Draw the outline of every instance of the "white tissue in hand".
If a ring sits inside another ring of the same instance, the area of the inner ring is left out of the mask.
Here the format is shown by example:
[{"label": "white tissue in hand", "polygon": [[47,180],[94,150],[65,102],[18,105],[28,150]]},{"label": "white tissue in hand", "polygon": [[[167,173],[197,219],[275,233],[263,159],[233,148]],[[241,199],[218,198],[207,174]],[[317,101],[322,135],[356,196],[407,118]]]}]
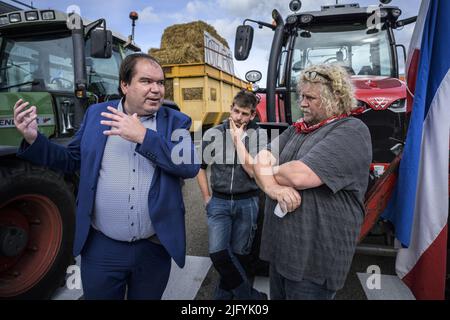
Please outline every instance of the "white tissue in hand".
[{"label": "white tissue in hand", "polygon": [[274,210],[274,214],[279,217],[282,218],[285,216],[287,212],[284,212],[281,208],[280,204],[278,202]]}]

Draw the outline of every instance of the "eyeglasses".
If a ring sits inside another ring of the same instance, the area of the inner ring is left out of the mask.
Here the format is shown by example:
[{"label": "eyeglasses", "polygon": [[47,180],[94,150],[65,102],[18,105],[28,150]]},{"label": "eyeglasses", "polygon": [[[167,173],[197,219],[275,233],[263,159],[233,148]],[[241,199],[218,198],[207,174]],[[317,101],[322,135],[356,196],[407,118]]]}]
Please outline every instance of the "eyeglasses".
[{"label": "eyeglasses", "polygon": [[332,82],[331,78],[328,75],[320,73],[316,71],[307,71],[303,73],[307,79],[311,81],[315,80],[317,77],[318,75],[327,81],[328,81]]}]

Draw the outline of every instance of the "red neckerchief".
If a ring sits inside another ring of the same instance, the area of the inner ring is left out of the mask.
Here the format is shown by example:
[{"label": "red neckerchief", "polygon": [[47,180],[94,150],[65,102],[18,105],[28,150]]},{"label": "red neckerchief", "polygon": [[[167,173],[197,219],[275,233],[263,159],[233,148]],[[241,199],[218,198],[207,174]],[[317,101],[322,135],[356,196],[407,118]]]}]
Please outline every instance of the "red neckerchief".
[{"label": "red neckerchief", "polygon": [[[303,118],[300,119],[292,125],[296,128],[296,133],[308,133],[312,132],[325,125],[335,121],[341,119],[345,118],[349,116],[348,114],[342,114],[338,116],[333,116],[324,120],[319,123],[309,126],[305,123]],[[361,114],[364,109],[364,108],[361,107],[354,110],[350,113],[351,116]]]},{"label": "red neckerchief", "polygon": [[347,114],[343,114],[338,116],[334,116],[324,120],[319,123],[309,126],[305,123],[303,118],[300,119],[292,125],[296,128],[296,133],[308,133],[312,132],[325,125],[335,121],[349,116]]}]

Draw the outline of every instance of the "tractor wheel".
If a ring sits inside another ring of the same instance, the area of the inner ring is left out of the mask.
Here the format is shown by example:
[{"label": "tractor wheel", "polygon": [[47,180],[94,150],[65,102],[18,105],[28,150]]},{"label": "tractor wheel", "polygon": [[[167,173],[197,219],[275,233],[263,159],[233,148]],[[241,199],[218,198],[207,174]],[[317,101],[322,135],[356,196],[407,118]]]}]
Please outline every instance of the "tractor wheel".
[{"label": "tractor wheel", "polygon": [[17,160],[0,162],[0,299],[49,299],[54,291],[63,283],[67,266],[73,261],[72,254],[75,212],[75,204],[73,192],[65,181],[63,176],[47,169],[33,166]]}]

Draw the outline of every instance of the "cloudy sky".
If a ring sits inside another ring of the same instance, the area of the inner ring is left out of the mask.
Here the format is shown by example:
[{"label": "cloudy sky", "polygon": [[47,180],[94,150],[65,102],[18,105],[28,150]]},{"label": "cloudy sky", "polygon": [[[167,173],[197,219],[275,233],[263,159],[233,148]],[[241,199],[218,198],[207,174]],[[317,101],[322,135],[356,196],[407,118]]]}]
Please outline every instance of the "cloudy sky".
[{"label": "cloudy sky", "polygon": [[[236,28],[246,18],[271,22],[271,10],[277,8],[285,18],[290,12],[288,7],[290,0],[163,0],[57,0],[20,0],[39,8],[54,8],[65,12],[69,6],[76,5],[80,8],[82,16],[92,20],[100,18],[106,18],[108,28],[127,36],[131,33],[131,23],[128,17],[130,11],[137,11],[140,19],[136,22],[135,40],[139,47],[145,52],[150,48],[159,48],[161,35],[166,27],[175,24],[202,20],[214,26],[220,35],[226,39],[232,51],[234,50],[234,37]],[[257,69],[263,72],[265,78],[271,41],[273,32],[267,28],[261,29],[255,28],[255,33],[252,51],[249,58],[243,62],[235,62],[235,72],[240,78],[244,78],[245,72],[252,69]],[[403,10],[402,19],[418,14],[420,0],[393,0],[391,4],[398,6]],[[320,10],[320,6],[326,4],[335,4],[335,0],[302,0],[303,5],[301,11]],[[396,32],[397,42],[408,45],[414,26],[407,26],[400,32]],[[339,4],[352,3],[358,2],[361,6],[378,5],[378,0],[338,0]]]}]

